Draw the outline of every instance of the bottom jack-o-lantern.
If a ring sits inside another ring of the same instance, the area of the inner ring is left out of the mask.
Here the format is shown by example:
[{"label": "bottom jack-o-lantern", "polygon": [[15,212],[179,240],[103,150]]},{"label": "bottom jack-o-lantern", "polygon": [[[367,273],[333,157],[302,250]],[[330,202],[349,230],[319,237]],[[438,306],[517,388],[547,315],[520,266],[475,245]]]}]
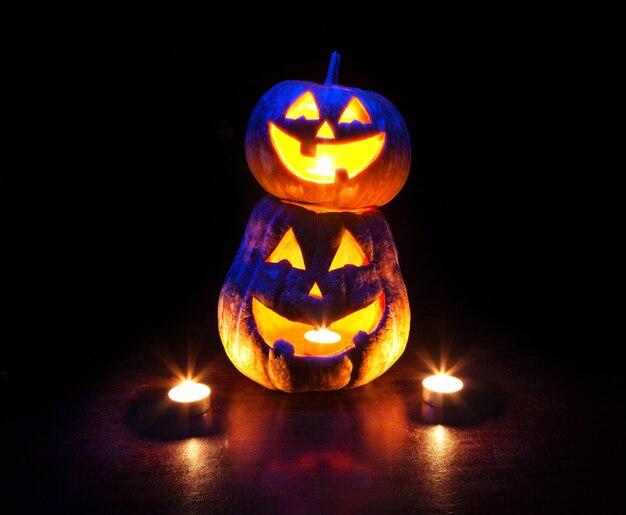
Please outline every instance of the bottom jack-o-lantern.
[{"label": "bottom jack-o-lantern", "polygon": [[291,392],[333,390],[358,387],[377,378],[392,366],[404,351],[408,340],[410,313],[406,289],[399,267],[395,243],[383,213],[375,208],[358,211],[334,211],[288,202],[267,194],[255,207],[249,219],[238,251],[221,289],[218,305],[218,329],[225,350],[230,360],[240,372],[267,388]]}]

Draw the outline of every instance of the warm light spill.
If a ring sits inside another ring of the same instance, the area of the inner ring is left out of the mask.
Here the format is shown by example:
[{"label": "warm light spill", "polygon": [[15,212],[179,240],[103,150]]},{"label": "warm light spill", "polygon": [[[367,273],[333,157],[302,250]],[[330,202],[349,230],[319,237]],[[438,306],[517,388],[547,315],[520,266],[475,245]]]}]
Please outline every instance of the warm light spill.
[{"label": "warm light spill", "polygon": [[338,249],[329,268],[330,271],[349,265],[362,266],[369,264],[370,262],[365,255],[360,246],[357,242],[354,237],[349,231],[345,230],[343,233],[339,248]]},{"label": "warm light spill", "polygon": [[350,180],[365,170],[379,155],[385,142],[385,132],[380,132],[366,138],[343,143],[330,142],[317,144],[314,156],[302,155],[301,150],[301,142],[296,138],[288,134],[270,122],[269,126],[270,138],[276,152],[283,164],[296,176],[306,181],[320,183],[335,183],[335,172],[339,169],[345,169]]},{"label": "warm light spill", "polygon": [[322,125],[318,131],[316,135],[317,138],[324,139],[334,140],[335,136],[330,125],[327,121],[324,121]]},{"label": "warm light spill", "polygon": [[442,373],[430,376],[423,380],[423,386],[429,390],[439,393],[453,393],[463,389],[463,382],[458,378]]},{"label": "warm light spill", "polygon": [[302,117],[308,120],[319,120],[319,110],[311,92],[305,92],[295,101],[288,111],[285,116],[286,119],[296,119]]},{"label": "warm light spill", "polygon": [[339,123],[351,123],[355,120],[363,124],[371,123],[371,119],[369,115],[365,109],[362,103],[354,96],[344,110],[339,120]]},{"label": "warm light spill", "polygon": [[[326,155],[321,155],[313,160],[314,167],[307,167],[305,170],[310,177],[316,177],[319,182],[334,182],[335,169],[336,167],[332,158]],[[295,174],[295,169],[293,170]]]},{"label": "warm light spill", "polygon": [[341,336],[337,333],[328,329],[323,329],[307,331],[304,335],[305,338],[310,341],[316,343],[327,344],[339,342],[341,340]]},{"label": "warm light spill", "polygon": [[292,228],[290,228],[283,236],[279,243],[276,246],[274,250],[266,260],[266,262],[277,263],[285,259],[290,263],[293,268],[304,270],[305,266],[303,255]]},{"label": "warm light spill", "polygon": [[335,321],[326,328],[328,332],[339,336],[337,340],[321,343],[308,338],[307,334],[317,332],[312,325],[290,320],[280,315],[263,304],[256,298],[252,298],[252,312],[257,325],[257,330],[266,343],[271,346],[278,340],[284,340],[294,346],[295,355],[306,355],[325,356],[335,354],[346,350],[354,345],[352,339],[360,330],[370,333],[376,328],[383,314],[385,298],[382,292],[379,297],[363,309],[354,312],[339,320]]},{"label": "warm light spill", "polygon": [[198,401],[207,397],[210,395],[210,389],[208,386],[201,383],[196,383],[190,380],[186,380],[181,384],[174,387],[168,393],[169,398],[176,402],[183,403],[189,403]]}]

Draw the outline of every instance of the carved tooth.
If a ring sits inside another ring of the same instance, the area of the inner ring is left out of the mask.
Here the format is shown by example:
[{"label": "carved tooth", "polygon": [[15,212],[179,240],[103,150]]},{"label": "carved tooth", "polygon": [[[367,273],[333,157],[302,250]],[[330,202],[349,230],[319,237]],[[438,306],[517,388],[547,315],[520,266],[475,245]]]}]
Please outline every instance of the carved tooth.
[{"label": "carved tooth", "polygon": [[344,184],[348,182],[349,178],[348,173],[346,168],[337,168],[335,171],[335,183],[340,184]]},{"label": "carved tooth", "polygon": [[316,157],[317,153],[317,144],[313,142],[314,143],[305,142],[301,142],[300,151],[303,156],[314,157]]},{"label": "carved tooth", "polygon": [[369,334],[364,331],[360,330],[353,338],[353,341],[355,345],[355,347],[359,349],[364,347],[369,341]]},{"label": "carved tooth", "polygon": [[275,342],[273,347],[270,351],[270,359],[277,359],[281,356],[285,356],[285,359],[292,359],[295,353],[295,349],[293,345],[287,341],[280,339]]}]

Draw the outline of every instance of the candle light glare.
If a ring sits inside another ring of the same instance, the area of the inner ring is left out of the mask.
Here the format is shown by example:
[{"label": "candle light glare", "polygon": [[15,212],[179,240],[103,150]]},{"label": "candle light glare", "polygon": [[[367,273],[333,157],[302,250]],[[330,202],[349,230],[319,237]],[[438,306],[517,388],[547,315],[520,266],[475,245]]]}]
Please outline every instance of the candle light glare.
[{"label": "candle light glare", "polygon": [[306,339],[314,343],[327,344],[339,342],[341,338],[340,334],[328,329],[323,328],[321,329],[307,331],[304,335],[305,339]]},{"label": "candle light glare", "polygon": [[168,395],[171,400],[182,403],[189,403],[197,401],[207,397],[210,395],[210,388],[206,385],[201,383],[197,383],[191,380],[187,379],[180,384],[174,387],[169,391]]},{"label": "candle light glare", "polygon": [[463,389],[463,382],[458,378],[442,373],[438,373],[438,374],[430,376],[423,380],[423,386],[429,390],[440,393],[453,393]]}]

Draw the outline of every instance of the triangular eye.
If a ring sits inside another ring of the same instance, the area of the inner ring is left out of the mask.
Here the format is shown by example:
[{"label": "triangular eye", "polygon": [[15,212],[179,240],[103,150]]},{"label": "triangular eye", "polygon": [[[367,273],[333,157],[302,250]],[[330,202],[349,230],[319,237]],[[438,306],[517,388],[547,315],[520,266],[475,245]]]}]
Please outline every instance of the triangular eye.
[{"label": "triangular eye", "polygon": [[303,256],[299,245],[296,239],[293,229],[290,228],[283,237],[269,256],[265,261],[271,263],[277,263],[285,259],[288,260],[293,268],[304,270],[305,266]]},{"label": "triangular eye", "polygon": [[346,230],[344,231],[340,245],[336,253],[330,266],[329,271],[339,268],[349,264],[357,266],[363,266],[369,264],[369,261],[353,236]]},{"label": "triangular eye", "polygon": [[303,117],[308,120],[319,120],[319,111],[314,98],[311,92],[306,92],[296,99],[287,112],[285,116],[286,119],[296,119]]},{"label": "triangular eye", "polygon": [[344,110],[339,120],[339,123],[350,123],[356,120],[363,124],[371,123],[371,119],[365,108],[362,104],[357,97],[353,97],[348,104]]}]

